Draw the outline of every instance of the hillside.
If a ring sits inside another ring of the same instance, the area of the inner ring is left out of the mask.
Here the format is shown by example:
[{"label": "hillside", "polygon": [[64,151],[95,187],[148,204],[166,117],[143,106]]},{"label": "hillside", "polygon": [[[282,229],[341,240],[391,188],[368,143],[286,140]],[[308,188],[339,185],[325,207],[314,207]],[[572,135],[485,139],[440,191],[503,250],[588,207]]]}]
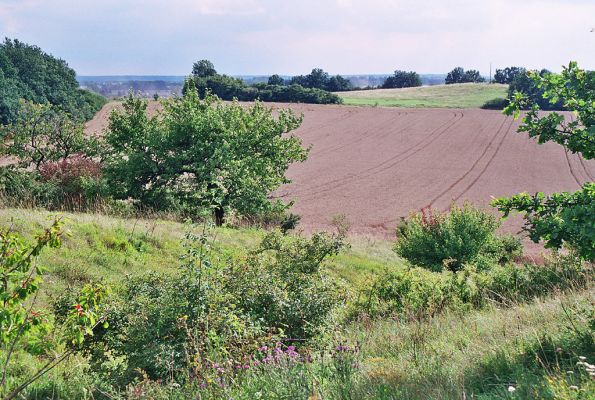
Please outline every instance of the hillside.
[{"label": "hillside", "polygon": [[344,92],[338,93],[346,105],[383,106],[425,108],[479,108],[487,101],[494,99],[507,97],[507,85],[495,84],[478,84],[469,83],[465,84],[438,85],[399,89],[379,89]]}]

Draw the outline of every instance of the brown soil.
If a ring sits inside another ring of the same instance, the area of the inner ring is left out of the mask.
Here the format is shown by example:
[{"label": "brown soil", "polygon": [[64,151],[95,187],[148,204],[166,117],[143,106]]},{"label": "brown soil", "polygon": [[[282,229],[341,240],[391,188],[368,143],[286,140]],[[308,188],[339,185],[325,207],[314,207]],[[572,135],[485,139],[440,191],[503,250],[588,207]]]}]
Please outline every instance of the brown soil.
[{"label": "brown soil", "polygon": [[[577,155],[567,154],[561,146],[551,143],[539,145],[525,134],[515,133],[519,123],[497,111],[474,109],[418,109],[276,104],[275,107],[288,107],[304,115],[304,123],[295,133],[304,140],[304,145],[312,147],[308,161],[290,166],[288,176],[293,182],[275,192],[273,197],[295,202],[292,211],[302,216],[301,228],[308,232],[332,229],[331,219],[342,213],[351,224],[351,233],[359,235],[393,238],[395,228],[401,218],[424,207],[445,210],[454,202],[461,204],[466,201],[492,210],[489,204],[493,197],[507,196],[523,191],[530,193],[577,190],[582,183],[595,180],[595,161],[585,161]],[[106,126],[108,113],[118,104],[110,102],[87,127],[89,133],[99,134]],[[502,231],[515,233],[521,230],[523,220],[518,216],[505,221]],[[536,256],[541,248],[532,244],[527,251]],[[151,113],[159,106],[156,102],[150,102],[149,109]]]}]

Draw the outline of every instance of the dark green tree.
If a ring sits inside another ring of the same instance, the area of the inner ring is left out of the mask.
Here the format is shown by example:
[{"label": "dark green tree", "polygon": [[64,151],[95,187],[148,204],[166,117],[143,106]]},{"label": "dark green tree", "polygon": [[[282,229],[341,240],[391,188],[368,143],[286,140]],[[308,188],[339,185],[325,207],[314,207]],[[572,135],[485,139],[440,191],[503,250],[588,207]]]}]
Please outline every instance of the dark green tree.
[{"label": "dark green tree", "polygon": [[281,86],[285,85],[285,82],[282,77],[276,74],[274,74],[268,78],[268,85],[274,85]]},{"label": "dark green tree", "polygon": [[389,76],[385,81],[382,86],[382,88],[394,88],[417,87],[422,85],[420,75],[413,71],[408,72],[400,70],[396,70],[393,76]]},{"label": "dark green tree", "polygon": [[203,78],[213,76],[217,74],[217,72],[212,62],[208,60],[201,60],[193,63],[192,75],[199,78]]},{"label": "dark green tree", "polygon": [[457,67],[450,71],[447,75],[445,82],[446,84],[463,83],[467,83],[484,82],[485,80],[480,74],[477,70],[470,70],[466,71],[461,67]]},{"label": "dark green tree", "polygon": [[511,84],[518,76],[522,74],[526,74],[526,69],[521,67],[511,66],[513,67],[507,67],[503,69],[496,69],[494,77],[494,82],[502,84]]}]

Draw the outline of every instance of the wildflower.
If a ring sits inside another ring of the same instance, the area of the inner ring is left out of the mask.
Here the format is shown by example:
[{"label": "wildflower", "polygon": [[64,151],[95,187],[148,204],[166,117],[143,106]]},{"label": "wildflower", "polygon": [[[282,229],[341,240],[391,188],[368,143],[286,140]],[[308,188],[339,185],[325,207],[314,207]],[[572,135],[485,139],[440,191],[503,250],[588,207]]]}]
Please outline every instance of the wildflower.
[{"label": "wildflower", "polygon": [[516,388],[515,387],[511,385],[512,386],[509,386],[507,390],[508,390],[509,393],[512,393],[516,391]]},{"label": "wildflower", "polygon": [[574,390],[579,390],[578,386],[572,385],[568,387],[571,389]]},{"label": "wildflower", "polygon": [[582,356],[577,357],[579,358],[579,360],[584,362],[586,359],[586,357]]},{"label": "wildflower", "polygon": [[83,315],[84,313],[84,311],[81,305],[80,304],[76,304],[74,307],[77,311],[79,316]]},{"label": "wildflower", "polygon": [[269,349],[268,348],[266,345],[261,347],[260,346],[259,351],[264,352],[265,352]]}]

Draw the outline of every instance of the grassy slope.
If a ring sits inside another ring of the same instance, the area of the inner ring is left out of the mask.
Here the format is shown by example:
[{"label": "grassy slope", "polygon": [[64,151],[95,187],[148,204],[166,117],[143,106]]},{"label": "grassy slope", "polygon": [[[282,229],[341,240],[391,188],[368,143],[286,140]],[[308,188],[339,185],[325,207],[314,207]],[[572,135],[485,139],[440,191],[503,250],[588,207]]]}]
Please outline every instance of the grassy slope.
[{"label": "grassy slope", "polygon": [[[48,267],[49,279],[53,284],[53,290],[57,291],[65,285],[100,279],[110,282],[119,281],[124,274],[138,274],[149,271],[158,271],[168,273],[174,273],[179,262],[179,256],[183,253],[179,242],[186,230],[185,224],[161,220],[135,220],[88,214],[60,213],[64,218],[70,235],[64,239],[62,248],[56,251],[44,251],[39,262]],[[360,284],[372,274],[389,265],[394,265],[401,262],[392,251],[390,242],[369,240],[355,238],[350,241],[351,247],[333,260],[333,271],[351,284]],[[44,211],[12,209],[0,209],[0,227],[11,227],[29,238],[51,224],[51,217],[57,214]],[[265,232],[255,229],[241,229],[219,228],[214,231],[216,245],[226,254],[233,256],[242,254],[243,250],[257,244]]]},{"label": "grassy slope", "polygon": [[379,89],[338,93],[347,105],[386,106],[412,107],[460,108],[474,108],[482,106],[486,101],[497,98],[505,98],[507,94],[507,85],[495,84],[452,84],[400,89]]}]

